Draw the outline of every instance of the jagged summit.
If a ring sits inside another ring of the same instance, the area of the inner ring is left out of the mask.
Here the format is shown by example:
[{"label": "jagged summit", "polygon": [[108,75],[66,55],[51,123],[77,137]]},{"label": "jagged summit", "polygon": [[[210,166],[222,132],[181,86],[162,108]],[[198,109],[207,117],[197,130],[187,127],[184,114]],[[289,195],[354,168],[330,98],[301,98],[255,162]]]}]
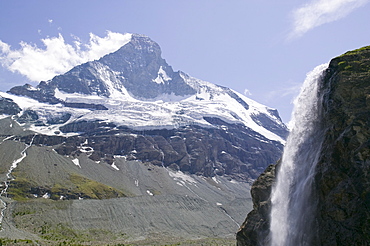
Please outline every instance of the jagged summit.
[{"label": "jagged summit", "polygon": [[[130,41],[115,52],[108,54],[96,61],[91,61],[75,67],[66,73],[55,77],[51,81],[39,83],[38,89],[51,91],[56,88],[66,93],[79,93],[87,95],[97,95],[106,97],[119,96],[127,97],[128,95],[143,100],[152,99],[160,96],[164,94],[180,96],[196,94],[195,90],[185,83],[184,79],[180,76],[179,72],[174,72],[171,66],[170,67],[161,56],[161,50],[158,44],[146,36],[134,34],[132,34]],[[16,93],[16,88],[12,88],[11,92]]]},{"label": "jagged summit", "polygon": [[149,99],[157,97],[163,94],[172,94],[181,96],[195,94],[194,89],[187,85],[178,72],[174,72],[172,69],[161,56],[161,50],[159,45],[146,36],[138,35],[132,35],[131,40],[117,51],[103,57],[97,61],[89,62],[74,68],[66,74],[55,77],[50,83],[65,92],[70,93],[94,94],[108,97],[118,92],[123,94],[128,93],[136,98],[145,99]]}]

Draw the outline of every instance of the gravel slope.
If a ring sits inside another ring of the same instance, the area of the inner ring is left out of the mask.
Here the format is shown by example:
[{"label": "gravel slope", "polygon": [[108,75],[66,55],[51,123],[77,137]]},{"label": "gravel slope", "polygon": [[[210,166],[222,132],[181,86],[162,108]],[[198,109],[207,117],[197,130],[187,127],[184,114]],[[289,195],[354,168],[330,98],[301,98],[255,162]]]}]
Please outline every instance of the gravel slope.
[{"label": "gravel slope", "polygon": [[[174,171],[170,169],[136,161],[127,161],[123,158],[117,158],[114,167],[105,163],[96,163],[83,154],[78,157],[78,163],[74,157],[67,157],[57,154],[51,147],[41,146],[32,146],[27,151],[27,155],[18,165],[13,174],[28,179],[43,187],[51,187],[59,182],[69,188],[69,175],[78,175],[108,186],[123,192],[128,197],[100,200],[89,199],[77,200],[65,200],[55,201],[39,197],[19,202],[15,202],[10,199],[2,197],[7,203],[7,207],[2,225],[3,229],[0,233],[0,238],[37,240],[42,245],[52,245],[56,242],[87,242],[101,244],[155,240],[164,239],[176,242],[202,238],[233,238],[242,220],[252,207],[251,199],[249,193],[249,184],[227,179],[223,177],[206,178]],[[19,152],[25,145],[16,139],[8,139],[0,144],[0,151],[4,157],[0,164],[2,170],[0,176],[4,182],[6,171],[12,160],[19,158]]]}]

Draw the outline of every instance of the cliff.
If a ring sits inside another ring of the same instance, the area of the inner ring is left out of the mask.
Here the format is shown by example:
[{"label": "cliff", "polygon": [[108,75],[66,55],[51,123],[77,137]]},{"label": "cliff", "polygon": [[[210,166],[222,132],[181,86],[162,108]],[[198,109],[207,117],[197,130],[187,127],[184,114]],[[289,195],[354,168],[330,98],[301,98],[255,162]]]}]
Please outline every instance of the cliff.
[{"label": "cliff", "polygon": [[253,184],[251,188],[251,195],[253,203],[253,210],[249,214],[237,233],[237,245],[242,246],[247,245],[262,246],[267,244],[267,240],[264,240],[268,238],[270,223],[270,218],[269,218],[271,206],[270,197],[272,187],[275,181],[276,174],[276,170],[279,164],[274,165],[269,165],[266,169],[258,178]]},{"label": "cliff", "polygon": [[325,84],[331,90],[323,107],[328,111],[325,115],[325,121],[327,125],[327,131],[320,160],[317,167],[315,187],[318,192],[318,205],[316,217],[319,225],[319,245],[368,245],[370,239],[370,132],[370,46],[347,53],[332,60],[325,76]]},{"label": "cliff", "polygon": [[[351,51],[332,59],[322,78],[323,87],[321,93],[325,94],[322,107],[325,111],[323,118],[325,132],[324,140],[316,168],[314,179],[314,196],[311,200],[317,202],[316,212],[314,212],[316,235],[313,240],[314,245],[368,245],[370,241],[370,180],[369,176],[370,162],[370,132],[369,128],[370,122],[370,46]],[[252,245],[267,245],[269,231],[271,202],[270,202],[271,188],[275,181],[274,167],[270,166],[253,184],[251,191],[254,209],[248,215],[237,234],[237,246]]]}]

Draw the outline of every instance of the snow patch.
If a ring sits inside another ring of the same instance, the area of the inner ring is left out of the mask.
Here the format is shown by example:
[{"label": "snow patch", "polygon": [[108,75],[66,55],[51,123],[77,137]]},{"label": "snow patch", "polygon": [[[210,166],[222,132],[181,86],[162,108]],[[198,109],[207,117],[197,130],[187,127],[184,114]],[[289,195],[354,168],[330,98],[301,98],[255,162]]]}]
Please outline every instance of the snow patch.
[{"label": "snow patch", "polygon": [[111,166],[116,170],[119,171],[120,170],[115,164],[114,162]]},{"label": "snow patch", "polygon": [[172,78],[170,78],[164,70],[162,66],[160,66],[158,73],[158,75],[156,79],[152,80],[154,82],[158,84],[163,84],[168,81],[172,80]]},{"label": "snow patch", "polygon": [[90,153],[94,151],[95,150],[91,147],[87,146],[81,146],[79,150],[83,153]]},{"label": "snow patch", "polygon": [[79,161],[80,160],[76,158],[72,160],[73,163],[80,168],[81,168]]},{"label": "snow patch", "polygon": [[50,198],[50,194],[49,193],[45,193],[42,197],[42,198],[49,199]]},{"label": "snow patch", "polygon": [[216,183],[219,184],[220,183],[215,176],[213,178],[212,176],[212,180]]},{"label": "snow patch", "polygon": [[127,157],[122,155],[114,155],[113,157],[116,159],[121,158],[125,160],[127,159]]},{"label": "snow patch", "polygon": [[183,184],[185,184],[185,182],[192,184],[196,184],[198,182],[190,176],[185,174],[181,171],[173,172],[175,171],[168,170],[169,176],[173,178],[174,180],[179,182]]}]

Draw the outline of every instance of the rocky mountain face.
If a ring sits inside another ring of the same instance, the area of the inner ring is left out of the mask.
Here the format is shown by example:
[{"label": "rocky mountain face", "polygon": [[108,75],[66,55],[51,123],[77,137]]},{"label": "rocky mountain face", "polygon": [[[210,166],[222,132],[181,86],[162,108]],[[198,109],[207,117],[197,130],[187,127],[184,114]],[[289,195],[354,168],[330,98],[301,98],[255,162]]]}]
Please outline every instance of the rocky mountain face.
[{"label": "rocky mountain face", "polygon": [[6,115],[15,115],[21,112],[21,108],[15,103],[11,99],[2,97],[0,95],[0,113]]},{"label": "rocky mountain face", "polygon": [[[327,92],[322,106],[325,110],[323,122],[326,130],[314,178],[314,196],[312,200],[317,202],[316,212],[311,215],[315,218],[316,236],[314,240],[315,245],[367,245],[370,241],[370,214],[369,210],[370,200],[370,179],[369,175],[370,161],[370,134],[369,129],[370,121],[370,47],[366,47],[348,52],[332,60],[324,74],[323,81],[324,86],[322,90]],[[253,209],[249,214],[237,234],[238,245],[261,245],[262,239],[269,235],[270,213],[271,205],[270,200],[271,188],[274,184],[276,175],[279,170],[279,166],[269,166],[265,171],[255,182],[252,187]]]},{"label": "rocky mountain face", "polygon": [[[226,175],[248,181],[256,178],[265,167],[279,158],[288,130],[282,122],[276,110],[265,107],[227,88],[195,79],[181,72],[174,72],[161,56],[160,46],[145,36],[132,35],[131,41],[114,53],[106,55],[99,60],[90,62],[77,66],[65,74],[57,76],[46,82],[42,82],[35,88],[27,84],[10,89],[9,93],[34,99],[38,102],[22,102],[22,98],[9,96],[25,106],[20,114],[14,112],[19,123],[28,125],[43,135],[35,138],[35,144],[45,144],[50,146],[61,144],[56,150],[59,154],[77,156],[81,153],[81,148],[91,147],[90,158],[96,161],[105,161],[111,165],[116,155],[125,156],[129,159],[147,161],[160,166],[170,166],[182,171],[209,177],[216,175]],[[81,147],[85,140],[89,142]]]},{"label": "rocky mountain face", "polygon": [[75,67],[66,73],[40,83],[35,87],[28,84],[14,87],[7,93],[0,92],[0,152],[3,157],[0,168],[0,177],[4,182],[1,195],[3,215],[0,220],[4,229],[0,233],[0,237],[35,240],[46,245],[66,242],[77,243],[96,241],[98,245],[143,240],[181,240],[197,238],[233,238],[233,233],[241,223],[240,219],[250,210],[249,184],[270,164],[280,157],[288,130],[281,120],[277,111],[260,104],[231,89],[196,79],[180,71],[175,73],[162,57],[159,45],[145,36],[132,34],[131,41],[118,50],[99,59]]}]

